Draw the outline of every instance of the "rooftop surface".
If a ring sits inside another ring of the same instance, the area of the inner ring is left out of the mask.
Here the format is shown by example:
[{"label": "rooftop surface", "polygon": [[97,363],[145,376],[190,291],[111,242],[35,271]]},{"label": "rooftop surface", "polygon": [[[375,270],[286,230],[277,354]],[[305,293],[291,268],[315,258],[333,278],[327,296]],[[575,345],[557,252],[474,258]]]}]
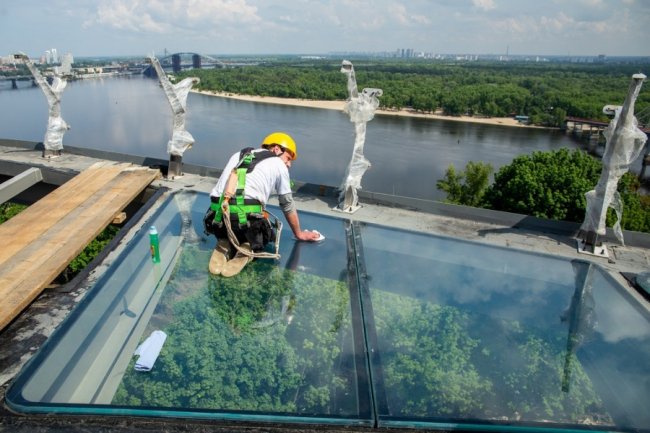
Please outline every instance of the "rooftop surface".
[{"label": "rooftop surface", "polygon": [[[298,183],[298,190],[295,196],[299,210],[322,215],[347,218],[356,221],[502,247],[513,250],[540,253],[557,257],[590,261],[599,265],[648,311],[649,303],[629,282],[627,276],[650,270],[650,235],[625,232],[626,246],[619,245],[611,236],[605,237],[609,258],[585,255],[578,252],[575,235],[579,226],[575,224],[540,220],[531,217],[364,192],[360,192],[361,209],[351,214],[334,211],[337,200],[333,187]],[[0,396],[3,400],[9,385],[23,367],[81,300],[89,289],[106,271],[151,214],[157,210],[166,195],[178,191],[193,191],[208,193],[216,182],[216,171],[200,167],[186,167],[184,175],[176,178],[155,180],[152,186],[159,191],[125,229],[120,239],[111,245],[112,250],[95,263],[96,267],[65,286],[46,291],[0,334]],[[56,415],[16,415],[4,405],[0,410],[0,431],[24,432],[47,431],[125,431],[221,431],[283,430],[287,428],[270,425],[257,426],[242,424],[179,419]],[[102,154],[70,149],[57,158],[45,158],[33,143],[4,141],[0,147],[0,174],[13,177],[20,167],[33,166],[40,168],[52,178],[63,175],[61,179],[79,172],[104,158],[127,161],[149,166],[166,163],[121,155]],[[289,428],[306,430],[305,426]]]}]

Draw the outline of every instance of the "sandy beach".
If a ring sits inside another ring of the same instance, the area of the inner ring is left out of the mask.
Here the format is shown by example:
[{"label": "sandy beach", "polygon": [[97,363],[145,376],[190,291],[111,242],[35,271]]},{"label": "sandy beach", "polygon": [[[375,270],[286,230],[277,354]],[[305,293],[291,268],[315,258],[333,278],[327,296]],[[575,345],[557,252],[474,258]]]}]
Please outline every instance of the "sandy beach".
[{"label": "sandy beach", "polygon": [[[339,100],[333,101],[297,99],[260,96],[242,95],[224,92],[200,91],[193,90],[194,92],[212,96],[235,99],[245,101],[274,104],[298,106],[312,108],[337,110],[342,111],[346,101]],[[465,116],[448,116],[437,113],[423,113],[408,109],[396,110],[385,110],[377,109],[376,115],[404,116],[429,119],[437,119],[453,121],[468,122],[516,127],[539,128],[535,126],[522,124],[513,118],[508,117],[500,118],[485,118]]]}]

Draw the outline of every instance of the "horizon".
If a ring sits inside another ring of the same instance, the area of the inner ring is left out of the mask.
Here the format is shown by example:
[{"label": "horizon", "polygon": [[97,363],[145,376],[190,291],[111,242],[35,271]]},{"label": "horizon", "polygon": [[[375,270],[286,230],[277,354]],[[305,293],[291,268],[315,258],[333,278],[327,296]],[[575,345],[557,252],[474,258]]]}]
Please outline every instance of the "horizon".
[{"label": "horizon", "polygon": [[[364,52],[360,51],[338,51],[321,53],[314,52],[296,53],[245,53],[195,53],[204,56],[220,58],[260,58],[283,57],[291,58],[296,57],[312,57],[316,60],[325,60],[329,58],[340,58],[344,56],[371,57],[379,60],[383,59],[390,60],[409,60],[422,61],[449,60],[451,56],[456,58],[467,57],[474,57],[473,61],[490,60],[498,60],[502,62],[510,60],[532,59],[545,60],[572,59],[592,59],[596,60],[602,57],[605,61],[615,59],[633,59],[641,61],[650,61],[650,55],[615,55],[599,54],[595,55],[587,54],[568,54],[546,55],[531,53],[516,54],[511,53],[507,56],[499,53],[483,53],[461,52],[435,53],[435,57],[420,57],[416,56],[406,57],[393,56],[391,51]],[[65,54],[72,54],[75,59],[123,59],[146,58],[149,54],[98,54],[80,55],[58,52],[59,57]],[[173,51],[167,50],[167,53],[153,53],[158,59],[175,54],[194,54],[194,51],[187,50]],[[32,59],[37,59],[43,57],[43,53],[36,55],[27,55]],[[0,53],[0,58],[13,56],[13,53]]]}]

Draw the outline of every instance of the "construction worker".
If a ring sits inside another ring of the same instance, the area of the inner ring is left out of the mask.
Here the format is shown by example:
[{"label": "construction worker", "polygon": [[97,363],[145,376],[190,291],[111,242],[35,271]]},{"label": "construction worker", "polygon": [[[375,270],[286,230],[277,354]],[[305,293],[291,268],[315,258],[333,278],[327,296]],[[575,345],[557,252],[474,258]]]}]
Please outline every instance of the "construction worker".
[{"label": "construction worker", "polygon": [[[277,192],[281,209],[296,239],[300,241],[318,241],[322,237],[317,231],[301,230],[298,214],[292,196],[288,170],[297,156],[296,144],[290,135],[282,132],[275,132],[265,137],[259,149],[246,148],[232,155],[211,193],[211,205],[204,220],[206,232],[215,234],[218,242],[209,262],[209,271],[213,274],[228,277],[238,274],[253,257],[251,253],[258,253],[270,242],[274,242],[276,234],[269,220],[265,207],[272,192]],[[230,214],[230,224],[226,224],[224,213]],[[239,243],[238,248],[232,238]]]}]

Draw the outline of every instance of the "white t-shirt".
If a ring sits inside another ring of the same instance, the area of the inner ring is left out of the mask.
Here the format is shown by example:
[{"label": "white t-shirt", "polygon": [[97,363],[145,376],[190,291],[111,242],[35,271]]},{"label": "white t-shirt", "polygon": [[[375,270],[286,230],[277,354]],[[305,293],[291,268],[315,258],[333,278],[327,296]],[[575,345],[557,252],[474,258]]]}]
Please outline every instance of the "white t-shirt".
[{"label": "white t-shirt", "polygon": [[[256,165],[252,171],[246,174],[246,180],[244,192],[245,199],[255,199],[259,201],[264,205],[268,202],[270,195],[274,192],[280,195],[291,193],[290,180],[288,169],[282,159],[274,156],[263,160]],[[221,197],[231,172],[237,165],[240,159],[240,153],[238,152],[231,156],[224,170],[217,183],[210,193],[211,197]],[[256,149],[252,152],[264,151],[266,149]]]}]

